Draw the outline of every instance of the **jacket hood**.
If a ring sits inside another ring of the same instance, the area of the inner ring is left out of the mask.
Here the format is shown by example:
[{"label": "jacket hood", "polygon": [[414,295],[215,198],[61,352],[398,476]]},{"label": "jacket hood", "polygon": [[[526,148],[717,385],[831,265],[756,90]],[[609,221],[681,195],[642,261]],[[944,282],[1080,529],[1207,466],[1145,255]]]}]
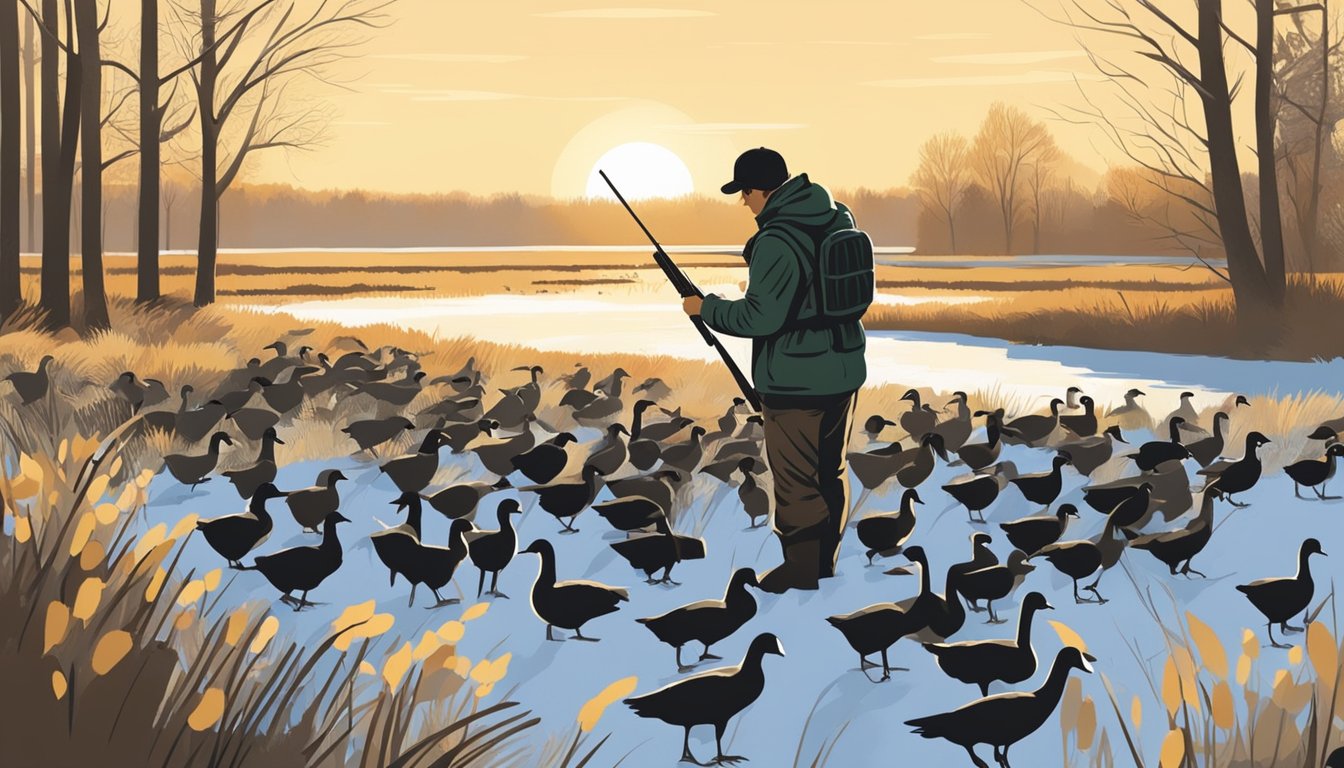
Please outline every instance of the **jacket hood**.
[{"label": "jacket hood", "polygon": [[761,212],[756,218],[758,225],[762,227],[773,221],[780,220],[811,228],[823,226],[831,222],[837,211],[836,205],[829,191],[823,185],[811,183],[805,173],[794,177],[783,184],[770,196]]}]

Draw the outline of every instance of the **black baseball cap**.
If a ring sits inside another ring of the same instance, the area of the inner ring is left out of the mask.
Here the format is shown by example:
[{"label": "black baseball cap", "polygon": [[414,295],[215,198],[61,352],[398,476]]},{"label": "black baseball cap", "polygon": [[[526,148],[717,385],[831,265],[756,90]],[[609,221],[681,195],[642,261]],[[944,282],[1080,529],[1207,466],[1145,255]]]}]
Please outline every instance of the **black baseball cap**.
[{"label": "black baseball cap", "polygon": [[776,151],[763,147],[759,147],[743,152],[735,162],[732,180],[720,188],[724,194],[735,194],[745,189],[764,190],[774,190],[786,182],[790,176],[784,158]]}]

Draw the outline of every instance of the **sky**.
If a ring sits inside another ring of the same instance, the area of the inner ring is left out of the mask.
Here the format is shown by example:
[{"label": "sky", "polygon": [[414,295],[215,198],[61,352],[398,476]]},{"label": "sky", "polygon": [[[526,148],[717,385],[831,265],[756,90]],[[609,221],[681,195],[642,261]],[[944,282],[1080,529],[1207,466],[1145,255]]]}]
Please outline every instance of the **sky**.
[{"label": "sky", "polygon": [[325,146],[306,152],[267,153],[247,173],[248,181],[290,183],[311,189],[354,188],[394,192],[468,192],[483,195],[512,192],[563,197],[583,196],[596,159],[620,144],[645,141],[668,148],[685,162],[696,192],[716,196],[740,150],[756,146],[774,147],[787,158],[790,168],[834,188],[890,188],[907,184],[921,143],[939,131],[958,130],[971,135],[991,103],[1004,100],[1049,123],[1063,150],[1098,172],[1119,158],[1096,130],[1052,119],[1048,107],[1082,102],[1075,77],[1091,89],[1097,76],[1069,29],[1048,21],[1021,0],[964,0],[923,3],[882,0],[683,2],[678,0],[542,2],[538,0],[397,0],[393,25],[373,35],[337,73],[354,80],[351,91],[322,91],[335,113]]}]

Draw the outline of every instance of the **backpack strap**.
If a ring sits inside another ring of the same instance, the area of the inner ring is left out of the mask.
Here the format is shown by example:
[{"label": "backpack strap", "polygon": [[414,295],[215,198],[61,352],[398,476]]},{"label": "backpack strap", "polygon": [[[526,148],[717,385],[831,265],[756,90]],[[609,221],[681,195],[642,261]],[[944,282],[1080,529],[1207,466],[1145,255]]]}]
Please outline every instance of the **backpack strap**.
[{"label": "backpack strap", "polygon": [[823,302],[823,288],[820,273],[820,256],[821,244],[843,210],[837,208],[833,217],[825,224],[815,228],[805,228],[790,222],[779,221],[771,222],[757,234],[777,233],[791,243],[804,278],[810,280],[815,313],[813,317],[800,320],[797,315],[802,309],[806,286],[800,285],[798,294],[790,311],[791,320],[788,324],[791,329],[826,330],[830,335],[832,348],[838,350],[840,345],[839,323],[824,317],[822,312]]}]

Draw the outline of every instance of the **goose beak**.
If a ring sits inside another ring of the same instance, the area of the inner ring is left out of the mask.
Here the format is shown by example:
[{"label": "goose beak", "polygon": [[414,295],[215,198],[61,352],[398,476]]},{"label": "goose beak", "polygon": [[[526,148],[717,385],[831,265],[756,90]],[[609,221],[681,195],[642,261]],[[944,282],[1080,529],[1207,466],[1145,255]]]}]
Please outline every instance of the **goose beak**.
[{"label": "goose beak", "polygon": [[273,438],[273,442],[277,444],[286,444],[285,441],[284,441],[277,436]]},{"label": "goose beak", "polygon": [[1089,673],[1095,672],[1092,665],[1097,662],[1097,658],[1086,652],[1082,652],[1083,662],[1083,670]]},{"label": "goose beak", "polygon": [[1055,610],[1055,607],[1051,604],[1047,602],[1044,606],[1044,609],[1051,610]]},{"label": "goose beak", "polygon": [[780,640],[776,639],[776,650],[778,654],[782,657],[786,656],[784,648]]}]

